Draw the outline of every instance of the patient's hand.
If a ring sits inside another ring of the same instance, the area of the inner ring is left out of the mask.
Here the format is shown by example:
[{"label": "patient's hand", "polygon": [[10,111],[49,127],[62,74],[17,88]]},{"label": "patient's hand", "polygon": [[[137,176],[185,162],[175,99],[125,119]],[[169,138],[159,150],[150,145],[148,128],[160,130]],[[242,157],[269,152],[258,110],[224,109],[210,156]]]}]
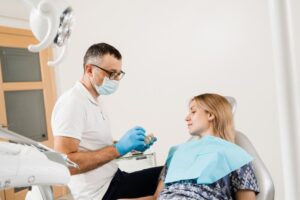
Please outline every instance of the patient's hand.
[{"label": "patient's hand", "polygon": [[238,190],[235,195],[236,199],[239,200],[256,200],[256,197],[255,192],[254,192],[250,190]]}]

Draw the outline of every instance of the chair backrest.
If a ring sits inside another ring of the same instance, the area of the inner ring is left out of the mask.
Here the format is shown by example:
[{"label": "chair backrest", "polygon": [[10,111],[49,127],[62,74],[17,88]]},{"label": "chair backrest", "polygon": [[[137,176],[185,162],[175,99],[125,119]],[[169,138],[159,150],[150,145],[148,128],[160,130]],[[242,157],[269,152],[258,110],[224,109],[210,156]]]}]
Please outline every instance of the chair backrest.
[{"label": "chair backrest", "polygon": [[[255,149],[255,148],[247,137],[247,136],[242,133],[238,131],[236,131],[236,138],[235,143],[240,146],[248,152],[248,153],[254,157],[253,165],[255,170],[256,177],[259,185],[260,192],[257,196],[257,200],[274,200],[275,190],[273,182],[271,177],[261,158],[259,156]],[[235,98],[230,96],[226,96],[226,98],[232,106],[232,111],[234,115],[237,107],[237,102]]]},{"label": "chair backrest", "polygon": [[247,136],[240,132],[236,131],[236,144],[240,146],[244,149],[251,155],[254,157],[253,165],[254,167],[257,180],[260,191],[256,198],[258,200],[274,200],[275,190],[273,182],[269,172],[268,171],[263,162],[256,151],[254,147],[250,141],[247,137]]}]

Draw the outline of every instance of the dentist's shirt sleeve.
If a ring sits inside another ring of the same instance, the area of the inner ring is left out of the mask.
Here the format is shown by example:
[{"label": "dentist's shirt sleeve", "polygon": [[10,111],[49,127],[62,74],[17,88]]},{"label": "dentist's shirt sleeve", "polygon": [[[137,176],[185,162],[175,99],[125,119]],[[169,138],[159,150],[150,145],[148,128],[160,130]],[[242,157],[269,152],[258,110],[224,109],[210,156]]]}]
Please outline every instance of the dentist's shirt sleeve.
[{"label": "dentist's shirt sleeve", "polygon": [[51,122],[53,134],[55,136],[63,136],[75,138],[79,140],[81,140],[83,131],[84,131],[84,123],[86,119],[86,112],[84,106],[84,104],[79,100],[75,98],[69,98],[59,102],[55,105],[52,115],[52,119]]}]

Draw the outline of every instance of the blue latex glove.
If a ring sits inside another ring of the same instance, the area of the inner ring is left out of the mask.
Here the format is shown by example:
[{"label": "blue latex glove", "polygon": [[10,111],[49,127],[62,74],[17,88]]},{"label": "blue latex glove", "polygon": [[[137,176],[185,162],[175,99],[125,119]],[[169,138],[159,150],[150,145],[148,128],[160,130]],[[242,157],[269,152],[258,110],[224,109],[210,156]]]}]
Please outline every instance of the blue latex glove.
[{"label": "blue latex glove", "polygon": [[146,146],[144,142],[145,136],[145,131],[142,127],[138,127],[138,126],[129,130],[115,145],[116,148],[120,155],[122,156],[133,150],[141,151],[145,151],[147,148],[147,144]]}]

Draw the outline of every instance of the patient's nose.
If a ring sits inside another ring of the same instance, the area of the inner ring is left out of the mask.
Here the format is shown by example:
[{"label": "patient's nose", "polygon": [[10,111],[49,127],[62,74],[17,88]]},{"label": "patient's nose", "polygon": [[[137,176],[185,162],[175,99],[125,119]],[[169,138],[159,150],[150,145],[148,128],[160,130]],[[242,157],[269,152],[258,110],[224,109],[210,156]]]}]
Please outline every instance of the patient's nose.
[{"label": "patient's nose", "polygon": [[189,121],[190,119],[190,115],[189,114],[185,117],[185,121]]}]

